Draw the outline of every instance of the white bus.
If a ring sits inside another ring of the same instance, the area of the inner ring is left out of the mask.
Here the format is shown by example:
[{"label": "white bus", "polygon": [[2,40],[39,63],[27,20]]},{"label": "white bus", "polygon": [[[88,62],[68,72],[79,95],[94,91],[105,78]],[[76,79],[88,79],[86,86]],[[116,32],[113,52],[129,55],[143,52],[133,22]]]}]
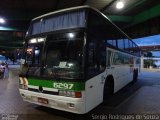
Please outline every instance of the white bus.
[{"label": "white bus", "polygon": [[19,76],[19,91],[24,101],[60,110],[79,114],[83,114],[88,112],[109,98],[108,97],[115,93],[132,81],[136,82],[140,66],[140,50],[136,44],[103,14],[99,11],[93,8],[86,6],[80,6],[49,13],[38,17],[32,20],[31,24],[25,38],[24,55],[25,63],[21,66],[21,70]]}]

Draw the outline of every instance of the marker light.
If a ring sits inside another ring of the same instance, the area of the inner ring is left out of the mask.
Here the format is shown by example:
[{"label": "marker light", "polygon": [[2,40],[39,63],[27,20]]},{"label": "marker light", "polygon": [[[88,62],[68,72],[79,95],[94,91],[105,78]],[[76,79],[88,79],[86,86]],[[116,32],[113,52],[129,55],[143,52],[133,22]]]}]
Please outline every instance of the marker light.
[{"label": "marker light", "polygon": [[40,42],[38,43],[43,42],[44,42],[45,39],[43,38],[33,38],[29,40],[29,43],[35,43]]},{"label": "marker light", "polygon": [[5,20],[3,18],[0,18],[0,23],[3,23],[1,24],[5,23]]},{"label": "marker light", "polygon": [[116,7],[118,9],[122,9],[124,7],[124,3],[122,1],[118,1],[120,2],[117,2]]},{"label": "marker light", "polygon": [[28,42],[33,43],[37,43],[37,40],[36,39],[32,39]]},{"label": "marker light", "polygon": [[73,65],[75,64],[71,63],[66,64],[70,67],[75,66]]},{"label": "marker light", "polygon": [[44,38],[38,38],[38,42],[44,42]]}]

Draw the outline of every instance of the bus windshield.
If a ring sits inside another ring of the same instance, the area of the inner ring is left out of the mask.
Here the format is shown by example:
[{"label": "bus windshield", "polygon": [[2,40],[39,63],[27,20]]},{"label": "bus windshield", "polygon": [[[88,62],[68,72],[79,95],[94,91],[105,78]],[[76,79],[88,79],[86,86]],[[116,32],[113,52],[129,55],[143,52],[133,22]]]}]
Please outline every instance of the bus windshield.
[{"label": "bus windshield", "polygon": [[52,38],[48,37],[47,41],[49,41],[47,44],[45,65],[44,69],[45,68],[43,75],[46,76],[48,76],[59,79],[60,77],[60,79],[64,78],[69,79],[78,79],[82,78],[83,74],[83,43],[84,43],[82,39],[76,39],[70,40],[66,39],[60,40],[53,40]]},{"label": "bus windshield", "polygon": [[42,53],[41,55],[43,44],[29,44],[27,48],[26,59],[26,63],[33,66],[39,66],[40,64],[40,60]]},{"label": "bus windshield", "polygon": [[42,55],[42,51],[44,43],[45,38],[31,38],[33,39],[30,39],[29,38],[28,43],[25,49],[25,54],[26,52],[25,59],[25,63],[27,63],[23,66],[22,67],[20,71],[21,74],[26,75],[26,74],[31,75],[40,75],[40,66]]}]

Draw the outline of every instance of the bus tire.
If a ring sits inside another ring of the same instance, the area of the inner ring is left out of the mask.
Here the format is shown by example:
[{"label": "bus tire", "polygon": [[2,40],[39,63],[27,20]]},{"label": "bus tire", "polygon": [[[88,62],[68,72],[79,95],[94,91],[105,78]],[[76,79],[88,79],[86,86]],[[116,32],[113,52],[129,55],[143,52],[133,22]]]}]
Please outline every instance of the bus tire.
[{"label": "bus tire", "polygon": [[1,80],[4,76],[4,72],[0,72],[0,78]]},{"label": "bus tire", "polygon": [[133,82],[136,82],[138,77],[138,70],[134,70],[133,75]]},{"label": "bus tire", "polygon": [[138,81],[138,68],[136,71],[136,78]]},{"label": "bus tire", "polygon": [[113,77],[108,77],[110,78],[107,78],[104,85],[103,96],[103,103],[105,103],[108,99],[109,98],[114,94],[114,82]]}]

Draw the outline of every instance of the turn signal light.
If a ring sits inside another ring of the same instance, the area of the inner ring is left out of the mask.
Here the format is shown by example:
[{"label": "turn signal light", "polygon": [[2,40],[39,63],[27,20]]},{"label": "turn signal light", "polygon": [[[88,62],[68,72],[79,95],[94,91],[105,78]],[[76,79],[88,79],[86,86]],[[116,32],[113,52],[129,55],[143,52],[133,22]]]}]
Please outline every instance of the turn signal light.
[{"label": "turn signal light", "polygon": [[81,98],[82,96],[81,92],[75,92],[75,98]]},{"label": "turn signal light", "polygon": [[19,88],[23,89],[28,90],[28,86],[26,85],[21,84],[20,83]]}]

